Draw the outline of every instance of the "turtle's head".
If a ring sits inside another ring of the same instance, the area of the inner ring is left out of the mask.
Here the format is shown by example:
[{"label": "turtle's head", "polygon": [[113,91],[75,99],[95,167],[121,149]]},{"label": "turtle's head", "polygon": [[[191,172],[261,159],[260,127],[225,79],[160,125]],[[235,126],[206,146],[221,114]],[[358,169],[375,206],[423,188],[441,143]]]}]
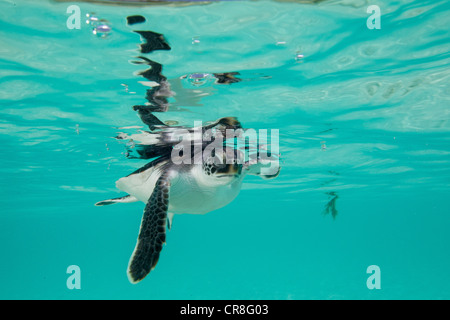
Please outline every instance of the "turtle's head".
[{"label": "turtle's head", "polygon": [[224,155],[222,156],[218,156],[213,153],[205,159],[202,165],[203,174],[208,182],[215,185],[223,185],[231,183],[241,177],[243,165],[242,164],[238,164],[236,159],[228,158]]}]

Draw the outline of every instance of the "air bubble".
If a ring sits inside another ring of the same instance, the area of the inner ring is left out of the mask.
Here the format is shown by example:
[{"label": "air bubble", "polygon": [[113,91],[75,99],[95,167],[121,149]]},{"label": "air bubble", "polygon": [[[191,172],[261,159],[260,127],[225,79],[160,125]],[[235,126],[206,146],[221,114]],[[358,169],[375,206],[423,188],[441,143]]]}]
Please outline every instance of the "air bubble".
[{"label": "air bubble", "polygon": [[301,52],[297,52],[295,56],[295,61],[299,62],[303,62],[302,61],[304,57],[304,56]]},{"label": "air bubble", "polygon": [[207,73],[193,73],[186,76],[187,81],[193,86],[199,87],[197,86],[202,86],[216,78],[211,74]]},{"label": "air bubble", "polygon": [[86,24],[89,24],[95,27],[99,22],[100,19],[94,14],[96,13],[88,13],[87,15],[86,13],[87,21],[86,19]]},{"label": "air bubble", "polygon": [[112,29],[111,27],[106,20],[100,20],[100,22],[98,25],[93,28],[92,32],[95,36],[96,35],[101,38],[106,38],[110,33]]},{"label": "air bubble", "polygon": [[196,36],[192,37],[192,43],[193,45],[197,45],[200,44],[200,38],[199,36]]},{"label": "air bubble", "polygon": [[97,36],[101,38],[106,38],[110,33],[112,29],[108,21],[104,19],[100,19],[94,12],[86,14],[86,24],[90,25],[92,28],[92,33]]}]

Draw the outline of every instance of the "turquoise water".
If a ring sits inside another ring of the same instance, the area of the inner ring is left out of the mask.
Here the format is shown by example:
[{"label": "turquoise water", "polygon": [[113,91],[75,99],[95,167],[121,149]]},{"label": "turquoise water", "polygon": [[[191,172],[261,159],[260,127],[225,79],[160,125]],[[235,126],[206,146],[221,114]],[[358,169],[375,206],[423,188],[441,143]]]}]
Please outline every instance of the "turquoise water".
[{"label": "turquoise water", "polygon": [[[381,30],[367,28],[367,2],[358,0],[326,1],[316,4],[264,1],[223,2],[204,5],[139,7],[76,3],[81,10],[81,30],[66,28],[68,3],[4,0],[0,2],[0,95],[1,189],[0,240],[1,246],[0,299],[449,299],[450,190],[449,53],[450,47],[448,21],[450,6],[447,1],[379,1]],[[211,121],[224,116],[236,116],[246,128],[279,129],[282,172],[276,179],[266,181],[254,176],[247,176],[240,195],[228,206],[203,216],[177,215],[156,269],[142,282],[134,286],[127,281],[126,268],[137,237],[144,203],[136,203],[94,208],[96,201],[121,195],[113,183],[147,162],[125,157],[125,146],[112,139],[123,126],[145,127],[131,106],[145,103],[146,80],[135,73],[146,68],[131,62],[142,55],[163,65],[163,71],[176,95],[169,98],[169,112],[157,114],[159,118],[193,126],[193,120]],[[173,50],[139,53],[140,37],[132,30],[149,30],[163,34]],[[194,73],[213,73],[239,72],[240,82],[229,84],[205,83],[197,86],[180,77]],[[84,22],[86,12],[108,20],[112,30],[105,39],[92,34],[92,27]],[[81,289],[69,290],[66,284],[70,264],[80,266]],[[381,289],[367,288],[368,266],[379,265]],[[146,23],[127,26],[125,17],[137,14],[145,16]]]}]

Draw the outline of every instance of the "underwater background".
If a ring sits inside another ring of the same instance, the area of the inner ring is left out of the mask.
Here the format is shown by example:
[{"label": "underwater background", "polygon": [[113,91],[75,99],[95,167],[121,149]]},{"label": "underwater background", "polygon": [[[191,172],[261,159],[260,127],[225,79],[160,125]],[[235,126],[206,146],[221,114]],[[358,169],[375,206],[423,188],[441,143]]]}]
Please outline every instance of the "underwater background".
[{"label": "underwater background", "polygon": [[[450,299],[450,203],[450,111],[450,47],[448,21],[450,2],[444,1],[331,0],[313,3],[262,1],[226,1],[186,5],[125,6],[72,2],[1,0],[0,5],[0,139],[2,150],[0,161],[0,299]],[[163,121],[192,126],[194,121],[212,121],[225,116],[236,116],[245,128],[278,129],[282,168],[279,176],[271,181],[248,175],[239,196],[228,206],[202,216],[176,215],[157,266],[143,282],[133,286],[127,279],[126,268],[138,234],[144,203],[94,207],[97,201],[122,195],[115,187],[115,181],[146,164],[145,160],[127,158],[126,145],[113,139],[126,126],[130,132],[147,129],[132,106],[144,104],[149,82],[138,73],[147,67],[133,63],[140,55],[159,63],[174,95],[167,97],[168,111],[156,114]],[[143,42],[136,30],[148,30],[163,34],[172,49],[141,53],[138,45]],[[81,9],[81,29],[68,29],[68,6],[75,4]],[[68,266],[80,266],[81,289],[68,289]],[[379,5],[381,29],[369,29],[367,6]],[[369,289],[367,268],[373,265],[379,266],[380,289]],[[234,72],[239,81],[226,84],[211,80],[212,73]],[[125,17],[138,14],[146,18],[145,23],[128,25]],[[105,20],[101,29],[91,21],[85,22],[90,16]]]}]

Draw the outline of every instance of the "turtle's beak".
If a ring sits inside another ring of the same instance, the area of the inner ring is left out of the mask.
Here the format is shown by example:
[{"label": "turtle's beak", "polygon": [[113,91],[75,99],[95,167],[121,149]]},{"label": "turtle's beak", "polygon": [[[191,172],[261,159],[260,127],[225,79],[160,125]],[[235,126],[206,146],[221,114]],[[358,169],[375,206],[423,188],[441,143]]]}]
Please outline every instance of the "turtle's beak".
[{"label": "turtle's beak", "polygon": [[241,174],[242,169],[242,165],[236,164],[225,164],[225,166],[224,167],[217,170],[218,176],[235,176]]}]

